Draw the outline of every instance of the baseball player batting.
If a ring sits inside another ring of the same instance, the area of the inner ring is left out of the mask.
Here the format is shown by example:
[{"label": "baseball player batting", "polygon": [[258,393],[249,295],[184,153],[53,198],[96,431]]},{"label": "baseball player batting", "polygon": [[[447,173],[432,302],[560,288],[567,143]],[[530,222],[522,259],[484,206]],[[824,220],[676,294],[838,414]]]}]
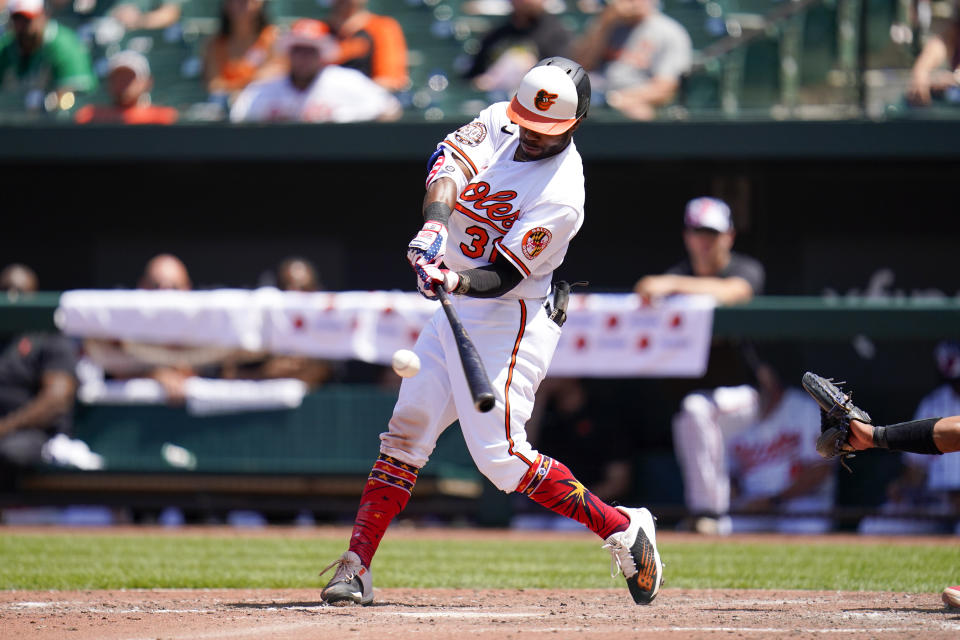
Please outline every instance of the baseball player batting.
[{"label": "baseball player batting", "polygon": [[634,601],[649,604],[657,595],[662,582],[662,564],[656,546],[654,518],[647,509],[608,506],[583,486],[561,462],[536,451],[526,439],[525,425],[534,406],[534,395],[550,364],[562,329],[546,312],[552,277],[584,219],[584,167],[571,137],[589,111],[590,85],[586,72],[572,60],[557,57],[544,59],[525,75],[512,101],[490,105],[474,120],[445,137],[430,160],[423,210],[424,226],[408,245],[407,258],[416,273],[418,291],[433,300],[435,284],[447,291],[490,376],[496,401],[490,412],[476,411],[449,324],[439,309],[420,334],[414,349],[423,364],[418,375],[403,380],[388,430],[380,436],[380,453],[363,491],[348,550],[325,570],[337,569],[321,594],[324,602],[370,604],[374,599],[371,570],[372,559],[390,522],[403,510],[441,432],[458,418],[469,452],[480,471],[504,492],[521,492],[550,510],[579,521],[602,538],[612,557],[612,568],[623,573]]}]

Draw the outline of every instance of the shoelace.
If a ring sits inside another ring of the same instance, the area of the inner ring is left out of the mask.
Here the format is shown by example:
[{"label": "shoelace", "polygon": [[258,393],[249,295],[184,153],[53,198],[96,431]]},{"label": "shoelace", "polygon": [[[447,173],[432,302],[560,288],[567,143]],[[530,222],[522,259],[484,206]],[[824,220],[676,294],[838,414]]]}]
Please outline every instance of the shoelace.
[{"label": "shoelace", "polygon": [[319,576],[322,576],[332,568],[337,565],[337,569],[335,572],[331,582],[335,582],[339,580],[346,581],[350,581],[356,576],[356,572],[348,561],[341,556],[321,571]]},{"label": "shoelace", "polygon": [[611,577],[615,577],[622,572],[625,577],[629,577],[623,567],[632,568],[632,575],[637,573],[637,568],[629,549],[623,542],[621,536],[612,537],[601,547],[610,551],[611,555]]}]

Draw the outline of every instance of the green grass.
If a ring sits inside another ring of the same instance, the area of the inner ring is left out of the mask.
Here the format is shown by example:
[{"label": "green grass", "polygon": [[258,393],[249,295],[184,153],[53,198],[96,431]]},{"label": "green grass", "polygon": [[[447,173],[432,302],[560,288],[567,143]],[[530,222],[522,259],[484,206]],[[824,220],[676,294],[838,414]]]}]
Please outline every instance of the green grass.
[{"label": "green grass", "polygon": [[[224,536],[133,536],[0,533],[0,589],[37,590],[148,588],[314,588],[326,582],[316,573],[342,552],[344,541]],[[960,582],[960,545],[945,537],[941,546],[886,546],[876,543],[810,544],[788,541],[750,544],[733,540],[672,543],[666,540],[660,545],[668,588],[739,588],[888,591],[926,593]],[[501,541],[457,540],[453,531],[449,540],[385,539],[374,566],[376,587],[537,588],[621,588],[622,580],[608,577],[609,555],[595,542],[579,538],[568,541]]]}]

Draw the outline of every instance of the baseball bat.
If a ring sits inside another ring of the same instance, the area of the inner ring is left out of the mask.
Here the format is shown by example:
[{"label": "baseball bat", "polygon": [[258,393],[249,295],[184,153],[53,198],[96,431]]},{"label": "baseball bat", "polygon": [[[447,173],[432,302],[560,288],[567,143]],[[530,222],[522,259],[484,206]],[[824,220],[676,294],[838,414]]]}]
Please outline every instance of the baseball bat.
[{"label": "baseball bat", "polygon": [[480,412],[488,412],[495,406],[495,400],[491,383],[475,346],[465,329],[447,293],[443,288],[442,284],[436,284],[433,289],[439,300],[446,315],[454,336],[467,383],[476,409]]}]

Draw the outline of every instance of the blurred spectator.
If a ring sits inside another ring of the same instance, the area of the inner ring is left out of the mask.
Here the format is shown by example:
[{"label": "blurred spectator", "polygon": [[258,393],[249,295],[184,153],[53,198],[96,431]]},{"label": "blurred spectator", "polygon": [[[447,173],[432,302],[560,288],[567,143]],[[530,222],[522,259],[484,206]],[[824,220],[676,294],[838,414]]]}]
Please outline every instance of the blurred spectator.
[{"label": "blurred spectator", "polygon": [[[221,377],[228,379],[251,379],[255,380],[285,378],[293,378],[301,380],[312,390],[320,387],[332,377],[333,367],[328,361],[308,357],[285,355],[272,355],[265,358],[252,361],[238,358],[228,358],[221,371]],[[293,257],[282,261],[276,269],[277,287],[284,291],[314,292],[320,290],[320,282],[315,266],[305,258]]]},{"label": "blurred spectator", "polygon": [[279,29],[271,24],[262,0],[222,0],[219,31],[207,44],[205,52],[204,76],[208,91],[213,94],[224,93],[233,96],[253,81],[285,73],[285,63],[273,52]]},{"label": "blurred spectator", "polygon": [[77,111],[75,117],[76,123],[172,124],[178,119],[178,113],[175,108],[155,105],[151,104],[149,92],[153,85],[153,79],[147,59],[139,53],[128,50],[113,55],[108,62],[107,86],[111,101],[109,105],[86,105]]},{"label": "blurred spectator", "polygon": [[[27,106],[37,109],[42,107],[49,111],[72,108],[75,99],[73,93],[92,90],[96,85],[96,79],[93,73],[89,52],[73,31],[48,17],[42,0],[8,0],[11,28],[0,37],[0,89],[8,91],[38,92],[39,99]],[[47,92],[52,92],[56,102],[47,104]]]},{"label": "blurred spectator", "polygon": [[[912,453],[902,453],[903,472],[887,489],[887,499],[880,509],[882,515],[865,518],[859,524],[858,531],[867,534],[917,534],[960,533],[960,455],[927,455]],[[960,341],[946,340],[935,345],[934,358],[941,383],[921,400],[916,409],[913,420],[921,420],[936,416],[960,416]],[[947,528],[943,521],[935,517],[947,514],[956,516]],[[923,519],[923,513],[935,518]]]},{"label": "blurred spectator", "polygon": [[322,288],[316,268],[311,262],[304,258],[294,257],[283,260],[278,267],[276,276],[278,288],[284,291],[300,291],[309,292],[318,291]]},{"label": "blurred spectator", "polygon": [[51,14],[60,19],[75,25],[95,19],[109,18],[118,22],[126,31],[141,30],[155,30],[164,29],[173,25],[179,21],[181,14],[181,5],[185,0],[113,0],[47,0]]},{"label": "blurred spectator", "polygon": [[907,100],[914,105],[928,105],[934,100],[946,99],[950,102],[960,102],[960,2],[955,2],[951,21],[941,33],[931,35],[926,42],[911,71],[910,85],[907,91]]},{"label": "blurred spectator", "polygon": [[[98,379],[112,379],[153,378],[161,384],[170,405],[180,405],[185,401],[185,381],[194,374],[199,362],[206,364],[215,356],[207,356],[199,349],[181,349],[175,346],[149,345],[119,340],[87,339],[84,343],[85,358],[82,369],[83,384]],[[193,287],[185,265],[175,256],[168,254],[159,254],[148,261],[138,283],[138,288],[149,290],[168,290],[189,291]],[[208,350],[219,356],[223,355],[217,350]]]},{"label": "blurred spectator", "polygon": [[138,288],[149,290],[173,290],[188,291],[192,289],[192,283],[186,267],[180,259],[170,254],[159,254],[148,261],[138,283]]},{"label": "blurred spectator", "polygon": [[[670,403],[679,396],[680,411],[673,418],[674,445],[683,475],[686,505],[692,515],[691,528],[708,533],[729,533],[731,524],[728,514],[730,506],[730,486],[726,463],[725,440],[757,420],[764,397],[751,383],[764,382],[758,371],[759,361],[750,345],[715,341],[711,347],[708,370],[702,379],[694,381],[677,380],[666,383],[664,395]],[[725,202],[712,198],[695,198],[685,208],[683,237],[688,257],[662,274],[643,277],[636,284],[634,293],[653,298],[677,294],[709,295],[722,305],[742,303],[763,292],[765,274],[763,266],[752,258],[732,251],[735,235],[730,208]]]},{"label": "blurred spectator", "polygon": [[360,71],[388,90],[395,91],[405,89],[409,84],[406,41],[400,23],[391,17],[374,14],[367,10],[367,0],[333,0],[331,9],[325,21],[339,44],[339,53],[335,61],[339,65]]},{"label": "blurred spectator", "polygon": [[681,76],[689,70],[692,62],[692,45],[689,35],[680,23],[659,11],[656,0],[610,0],[601,13],[589,24],[585,33],[574,43],[573,56],[584,68],[597,73],[591,76],[594,86],[606,92],[606,102],[629,118],[648,121],[656,116],[656,109],[673,101],[679,88]]},{"label": "blurred spectator", "polygon": [[[533,415],[527,424],[528,439],[537,449],[561,457],[583,485],[594,487],[593,492],[604,501],[622,503],[629,500],[633,485],[633,455],[636,449],[631,443],[631,433],[618,414],[605,410],[604,406],[593,399],[584,381],[576,378],[548,378],[543,381],[538,391]],[[513,517],[512,526],[516,528],[583,528],[579,523],[553,513],[528,500],[516,500],[515,509],[519,512]]]},{"label": "blurred spectator", "polygon": [[[814,534],[828,532],[833,525],[829,514],[834,502],[836,463],[820,458],[815,446],[820,433],[820,414],[818,405],[801,389],[792,387],[784,389],[775,371],[767,363],[757,366],[758,402],[740,417],[747,422],[745,427],[729,436],[726,446],[726,464],[707,464],[701,473],[720,472],[727,468],[731,487],[733,515],[731,521],[733,533],[761,531],[773,531],[783,533]],[[704,445],[695,459],[715,455],[709,443]],[[716,477],[712,481],[722,484],[728,479]]]},{"label": "blurred spectator", "polygon": [[253,83],[241,92],[231,109],[230,118],[233,122],[297,121],[304,122],[343,122],[396,119],[402,113],[400,104],[389,92],[356,70],[344,68],[330,63],[336,52],[336,44],[324,23],[310,19],[299,19],[292,25],[289,33],[283,37],[281,47],[289,56],[290,72],[284,77]]},{"label": "blurred spectator", "polygon": [[[59,434],[68,434],[72,427],[72,414],[77,383],[75,373],[77,355],[75,345],[67,338],[57,333],[32,332],[15,336],[0,349],[0,484],[9,488],[19,469],[37,464],[49,455],[49,443]],[[0,272],[0,287],[9,298],[36,292],[37,276],[25,265],[10,265]]]},{"label": "blurred spectator", "polygon": [[17,263],[13,263],[4,268],[0,273],[0,290],[4,291],[9,299],[14,300],[23,295],[28,295],[38,290],[38,279],[34,271],[29,267],[23,264]]},{"label": "blurred spectator", "polygon": [[685,209],[683,238],[688,258],[668,269],[665,274],[646,276],[638,281],[633,291],[641,296],[660,297],[675,294],[703,294],[713,296],[720,305],[728,305],[747,302],[756,294],[762,293],[765,277],[763,266],[753,258],[731,251],[736,235],[729,206],[724,202],[715,198],[701,197],[688,202]]},{"label": "blurred spectator", "polygon": [[546,0],[511,0],[513,10],[505,22],[485,35],[465,77],[473,80],[476,87],[484,91],[512,91],[518,86],[523,75],[541,59],[556,56],[569,57],[568,49],[572,40],[572,34],[557,17],[545,11]]},{"label": "blurred spectator", "polygon": [[[180,259],[170,254],[160,254],[148,261],[138,285],[139,288],[153,290],[171,290],[188,291],[192,289],[192,284],[186,267]],[[169,403],[179,405],[185,401],[185,385],[187,379],[198,374],[192,365],[184,363],[176,365],[156,366],[145,375],[156,380],[164,387]]]}]

